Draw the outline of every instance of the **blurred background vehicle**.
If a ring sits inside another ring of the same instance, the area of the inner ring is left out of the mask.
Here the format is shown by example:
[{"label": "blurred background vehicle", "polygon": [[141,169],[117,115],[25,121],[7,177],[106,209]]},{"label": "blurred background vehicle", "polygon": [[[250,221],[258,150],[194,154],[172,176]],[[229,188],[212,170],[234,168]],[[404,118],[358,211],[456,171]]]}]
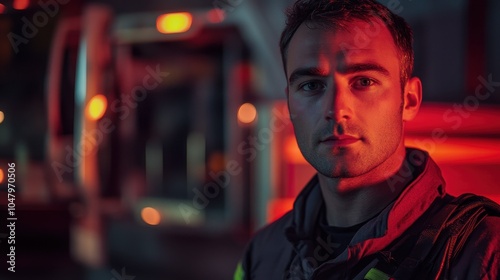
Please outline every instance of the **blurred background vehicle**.
[{"label": "blurred background vehicle", "polygon": [[[0,226],[7,222],[7,163],[16,163],[16,273],[9,272],[5,261],[1,262],[0,279],[231,279],[233,271],[252,232],[290,210],[295,197],[314,172],[298,151],[288,116],[284,91],[285,83],[278,46],[279,35],[284,24],[283,10],[293,1],[235,0],[132,1],[34,0],[13,0],[0,3]],[[416,61],[414,74],[423,78],[425,102],[418,118],[406,126],[407,144],[428,150],[440,165],[450,193],[476,192],[500,202],[500,189],[495,175],[500,171],[500,55],[499,19],[500,1],[420,1],[380,1],[407,19],[414,29]],[[7,229],[0,229],[0,252],[3,260],[8,252]]]}]

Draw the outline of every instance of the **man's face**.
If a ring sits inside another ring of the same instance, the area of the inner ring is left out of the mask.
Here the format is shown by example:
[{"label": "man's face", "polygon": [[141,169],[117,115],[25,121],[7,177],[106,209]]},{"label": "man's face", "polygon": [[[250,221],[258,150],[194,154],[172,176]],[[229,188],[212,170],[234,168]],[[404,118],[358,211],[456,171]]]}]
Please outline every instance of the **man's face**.
[{"label": "man's face", "polygon": [[370,26],[367,22],[356,20],[346,25],[346,28],[333,31],[320,28],[312,29],[303,24],[297,30],[289,44],[287,59],[288,103],[299,147],[306,160],[320,173],[328,177],[341,178],[351,178],[365,174],[377,167],[401,150],[403,125],[399,59],[396,47],[390,33],[383,23],[377,19]]}]

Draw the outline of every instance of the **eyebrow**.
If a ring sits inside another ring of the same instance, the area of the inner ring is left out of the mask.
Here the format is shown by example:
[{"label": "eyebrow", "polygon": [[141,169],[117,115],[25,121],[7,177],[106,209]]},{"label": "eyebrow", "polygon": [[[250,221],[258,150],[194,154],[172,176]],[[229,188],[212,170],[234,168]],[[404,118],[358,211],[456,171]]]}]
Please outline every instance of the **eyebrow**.
[{"label": "eyebrow", "polygon": [[388,70],[382,66],[378,64],[374,63],[358,63],[354,64],[349,64],[344,66],[339,69],[339,73],[340,72],[344,74],[350,74],[359,72],[370,71],[375,71],[385,76],[390,76],[390,74]]},{"label": "eyebrow", "polygon": [[[359,72],[370,71],[375,71],[385,76],[391,76],[388,70],[382,66],[378,64],[374,63],[357,63],[355,64],[351,64],[341,67],[338,71],[344,74],[351,74]],[[289,79],[289,85],[293,84],[296,80],[303,76],[311,76],[326,77],[327,73],[323,70],[319,68],[315,67],[302,67],[304,68],[299,68],[292,72]]]}]

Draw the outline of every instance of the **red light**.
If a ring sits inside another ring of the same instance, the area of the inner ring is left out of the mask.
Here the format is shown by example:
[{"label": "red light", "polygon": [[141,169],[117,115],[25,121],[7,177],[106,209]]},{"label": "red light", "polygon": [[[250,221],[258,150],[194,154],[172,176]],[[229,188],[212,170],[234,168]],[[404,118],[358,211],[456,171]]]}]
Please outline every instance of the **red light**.
[{"label": "red light", "polygon": [[225,14],[223,10],[221,9],[215,8],[208,11],[207,16],[208,21],[212,23],[219,23],[223,21],[225,17]]},{"label": "red light", "polygon": [[13,8],[17,10],[22,10],[26,9],[29,5],[29,0],[14,0],[13,4]]},{"label": "red light", "polygon": [[295,200],[295,198],[278,198],[271,200],[268,205],[268,211],[267,222],[270,223],[278,219],[292,209],[293,209],[293,205]]}]

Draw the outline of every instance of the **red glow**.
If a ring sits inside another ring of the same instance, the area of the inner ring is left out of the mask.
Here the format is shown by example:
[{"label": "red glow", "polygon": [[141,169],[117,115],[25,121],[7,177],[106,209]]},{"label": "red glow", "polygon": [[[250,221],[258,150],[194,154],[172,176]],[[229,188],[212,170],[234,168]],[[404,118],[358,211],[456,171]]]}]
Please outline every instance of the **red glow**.
[{"label": "red glow", "polygon": [[22,10],[26,9],[29,5],[30,1],[28,0],[14,0],[13,4],[13,8],[17,10]]},{"label": "red glow", "polygon": [[231,85],[234,86],[234,91],[230,91],[233,92],[241,92],[243,88],[244,89],[253,87],[252,86],[252,73],[253,69],[251,64],[246,62],[242,62],[237,64],[231,70],[231,79],[235,83]]},{"label": "red glow", "polygon": [[267,221],[270,223],[278,219],[289,211],[293,208],[294,198],[282,198],[280,199],[275,199],[270,201],[268,206],[268,210]]},{"label": "red glow", "polygon": [[499,108],[484,106],[479,107],[474,111],[472,107],[468,107],[463,104],[458,104],[459,106],[455,106],[456,104],[444,104],[432,103],[430,104],[422,104],[418,114],[414,120],[410,121],[405,124],[405,130],[407,134],[414,134],[429,133],[436,129],[440,129],[444,130],[446,134],[489,134],[493,132],[500,133],[500,112]]},{"label": "red glow", "polygon": [[463,164],[471,165],[474,164],[500,164],[500,139],[472,138],[449,138],[441,144],[429,137],[407,137],[405,141],[405,146],[416,147],[428,151],[434,160],[438,163]]},{"label": "red glow", "polygon": [[223,21],[225,17],[224,11],[221,9],[215,8],[208,11],[207,16],[207,20],[211,23],[219,23]]}]

